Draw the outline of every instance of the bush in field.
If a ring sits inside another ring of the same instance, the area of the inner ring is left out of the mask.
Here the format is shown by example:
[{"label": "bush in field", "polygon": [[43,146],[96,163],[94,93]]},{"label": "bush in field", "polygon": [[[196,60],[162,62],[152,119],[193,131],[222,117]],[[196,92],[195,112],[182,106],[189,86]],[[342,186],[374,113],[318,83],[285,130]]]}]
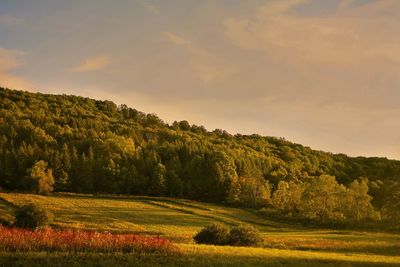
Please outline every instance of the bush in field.
[{"label": "bush in field", "polygon": [[262,241],[262,237],[257,229],[249,225],[241,225],[234,227],[230,230],[229,237],[229,245],[236,246],[255,246],[259,245]]},{"label": "bush in field", "polygon": [[29,205],[24,206],[17,210],[15,218],[15,224],[13,224],[17,227],[25,228],[36,229],[40,227],[48,225],[52,220],[53,217],[52,214],[43,208],[37,205],[33,204],[29,204]]},{"label": "bush in field", "polygon": [[258,230],[251,226],[247,225],[240,225],[229,229],[223,225],[219,224],[214,224],[204,227],[194,238],[195,242],[201,244],[225,245],[240,246],[255,246],[261,244],[262,238]]},{"label": "bush in field", "polygon": [[229,239],[229,229],[224,226],[225,225],[219,224],[213,224],[203,228],[203,229],[194,236],[194,240],[199,244],[205,244],[222,245],[226,245]]}]

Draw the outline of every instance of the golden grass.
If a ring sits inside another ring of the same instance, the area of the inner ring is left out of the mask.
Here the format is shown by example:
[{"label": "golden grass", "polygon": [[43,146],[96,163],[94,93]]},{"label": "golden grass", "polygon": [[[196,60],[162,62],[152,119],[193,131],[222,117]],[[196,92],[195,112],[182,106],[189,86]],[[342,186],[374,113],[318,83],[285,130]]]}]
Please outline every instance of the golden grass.
[{"label": "golden grass", "polygon": [[400,264],[400,255],[398,256],[371,255],[359,253],[345,253],[327,252],[305,251],[292,250],[259,248],[237,247],[227,247],[203,245],[180,244],[179,247],[184,255],[196,255],[200,257],[216,257],[251,258],[260,261],[268,262],[285,259],[285,260],[294,262],[299,261],[332,261],[352,263],[371,263],[394,264]]},{"label": "golden grass", "polygon": [[[269,220],[249,210],[224,206],[170,198],[111,196],[100,196],[65,194],[58,194],[47,196],[11,193],[0,193],[0,214],[10,214],[10,206],[7,202],[19,206],[29,203],[36,203],[44,206],[54,214],[55,220],[52,226],[56,228],[64,228],[85,230],[108,231],[120,233],[140,233],[163,236],[179,243],[181,247],[186,259],[190,262],[192,258],[198,262],[209,263],[203,256],[214,258],[213,264],[219,262],[223,266],[231,259],[239,262],[254,261],[255,266],[266,259],[278,262],[285,260],[294,261],[301,259],[308,261],[340,261],[344,264],[355,262],[400,264],[400,235],[387,233],[304,229]],[[204,226],[217,221],[229,225],[241,223],[248,223],[259,229],[264,237],[264,248],[242,248],[203,246],[193,245],[192,238],[196,232]]]}]

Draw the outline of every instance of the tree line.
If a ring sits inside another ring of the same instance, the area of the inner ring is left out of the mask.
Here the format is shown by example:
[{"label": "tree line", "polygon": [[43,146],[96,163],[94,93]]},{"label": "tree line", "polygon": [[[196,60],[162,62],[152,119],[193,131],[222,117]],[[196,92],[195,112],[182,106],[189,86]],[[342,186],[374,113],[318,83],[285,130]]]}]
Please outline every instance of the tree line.
[{"label": "tree line", "polygon": [[146,114],[124,105],[118,106],[110,101],[102,101],[76,96],[39,94],[0,88],[0,187],[6,190],[22,190],[40,193],[59,191],[86,193],[109,193],[181,197],[204,201],[256,207],[270,206],[285,213],[299,215],[318,220],[362,220],[368,218],[398,218],[400,191],[399,178],[400,162],[383,158],[354,158],[341,154],[336,155],[312,149],[280,138],[255,135],[232,135],[221,129],[209,131],[202,126],[192,125],[185,120],[168,124],[153,114]]}]

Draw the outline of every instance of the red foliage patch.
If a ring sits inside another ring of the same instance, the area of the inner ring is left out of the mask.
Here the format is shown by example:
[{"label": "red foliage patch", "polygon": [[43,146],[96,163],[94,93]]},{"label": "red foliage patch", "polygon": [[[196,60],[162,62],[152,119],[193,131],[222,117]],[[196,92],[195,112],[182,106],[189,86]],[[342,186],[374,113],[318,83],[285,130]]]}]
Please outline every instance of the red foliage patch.
[{"label": "red foliage patch", "polygon": [[168,240],[163,238],[132,234],[122,234],[102,233],[86,231],[58,230],[49,229],[34,231],[24,229],[0,227],[0,251],[54,251],[77,252],[136,252],[140,253],[155,252],[169,252],[173,250],[172,243]]}]

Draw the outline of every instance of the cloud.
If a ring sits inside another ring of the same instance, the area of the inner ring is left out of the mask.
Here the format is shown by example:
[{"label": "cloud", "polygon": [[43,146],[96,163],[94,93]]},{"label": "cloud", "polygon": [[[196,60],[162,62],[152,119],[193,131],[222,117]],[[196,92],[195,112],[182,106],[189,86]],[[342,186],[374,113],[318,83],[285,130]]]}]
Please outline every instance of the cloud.
[{"label": "cloud", "polygon": [[367,18],[376,17],[385,18],[390,17],[400,19],[400,2],[397,0],[373,0],[375,1],[366,2],[368,3],[363,5],[357,6],[359,7],[355,6],[347,11],[350,14],[355,15]]},{"label": "cloud", "polygon": [[166,31],[161,33],[168,39],[168,40],[174,44],[179,45],[190,45],[191,43],[191,42],[182,37],[170,32]]},{"label": "cloud", "polygon": [[98,56],[90,58],[85,59],[82,63],[75,67],[69,69],[69,71],[76,72],[88,72],[97,71],[103,69],[108,65],[110,61],[108,56],[100,55],[102,56]]},{"label": "cloud", "polygon": [[284,1],[278,0],[273,0],[268,3],[260,8],[261,12],[265,14],[266,15],[273,15],[280,14],[284,13],[294,7],[311,2],[311,0],[288,0]]},{"label": "cloud", "polygon": [[156,6],[152,4],[147,1],[144,0],[139,3],[147,10],[151,13],[155,14],[159,14],[160,11],[159,10]]},{"label": "cloud", "polygon": [[14,89],[27,90],[31,90],[31,84],[24,79],[20,77],[13,72],[19,68],[24,64],[18,60],[18,57],[24,54],[24,52],[14,50],[10,50],[2,48],[0,48],[0,86]]},{"label": "cloud", "polygon": [[338,5],[338,10],[341,11],[348,9],[350,7],[356,3],[356,0],[340,0],[339,4]]},{"label": "cloud", "polygon": [[[30,14],[14,13],[28,20],[31,16],[43,18],[26,23],[15,31],[10,25],[15,21],[12,17],[0,19],[1,27],[11,27],[4,34],[8,44],[17,47],[33,47],[37,54],[29,56],[34,68],[21,65],[22,54],[11,53],[13,61],[0,57],[1,72],[0,82],[7,81],[13,88],[23,88],[18,68],[23,68],[24,76],[40,88],[56,93],[65,92],[114,99],[148,112],[156,112],[164,119],[187,119],[194,123],[204,124],[211,129],[216,127],[248,133],[256,132],[268,135],[284,136],[288,139],[330,151],[374,155],[399,155],[400,132],[398,104],[400,100],[399,52],[400,28],[400,0],[322,0],[188,1],[183,9],[181,1],[164,2],[152,0],[136,0],[135,2],[112,6],[100,4],[94,13],[89,0],[81,5],[68,5],[55,16],[45,16],[53,7],[36,5]],[[88,46],[93,52],[71,60],[71,54],[79,55]],[[71,37],[76,35],[87,46],[77,45]],[[87,75],[77,75],[76,72],[95,71]],[[79,23],[64,23],[78,17]],[[137,97],[130,92],[143,94],[143,98]],[[187,17],[188,9],[196,12]],[[105,66],[108,75],[102,75]],[[102,96],[102,91],[110,94]],[[112,51],[112,56],[105,51]]]},{"label": "cloud", "polygon": [[166,31],[161,33],[170,42],[178,46],[184,46],[189,53],[189,60],[190,66],[195,73],[195,76],[199,79],[204,83],[209,83],[223,80],[224,79],[235,72],[235,67],[226,65],[222,58],[217,56],[205,49],[197,45],[191,41],[183,37],[171,32]]},{"label": "cloud", "polygon": [[400,24],[400,1],[384,0],[376,1],[356,7],[352,1],[341,1],[336,12],[326,16],[304,16],[295,12],[298,6],[310,2],[306,0],[293,0],[291,1],[272,1],[268,4],[258,8],[255,14],[246,18],[229,18],[224,21],[225,33],[233,44],[244,49],[271,52],[282,57],[296,59],[305,62],[320,62],[340,65],[374,63],[381,61],[400,63],[400,27],[396,26]]}]

